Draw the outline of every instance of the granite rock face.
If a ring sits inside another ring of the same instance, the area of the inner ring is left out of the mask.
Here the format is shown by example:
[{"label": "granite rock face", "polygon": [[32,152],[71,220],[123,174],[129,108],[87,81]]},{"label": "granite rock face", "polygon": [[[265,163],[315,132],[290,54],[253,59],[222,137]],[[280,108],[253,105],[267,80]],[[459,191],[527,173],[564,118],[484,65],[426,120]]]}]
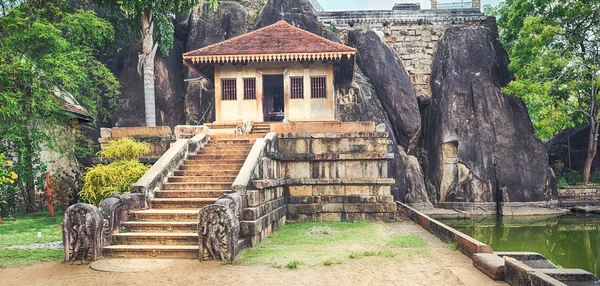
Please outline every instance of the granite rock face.
[{"label": "granite rock face", "polygon": [[424,128],[424,145],[427,155],[424,169],[430,194],[436,195],[429,198],[437,202],[521,202],[544,201],[555,199],[557,195],[554,175],[548,163],[548,157],[540,140],[536,138],[525,106],[521,100],[503,94],[500,89],[510,81],[512,76],[508,69],[508,57],[493,32],[487,27],[449,27],[440,42],[436,54],[432,71],[432,101],[426,112]]},{"label": "granite rock face", "polygon": [[[587,155],[587,149],[589,134],[589,126],[580,130],[566,130],[561,132],[554,137],[545,142],[544,144],[548,153],[550,164],[560,163],[564,163],[564,169],[582,170],[585,166],[585,162]],[[593,161],[592,166],[592,172],[596,172],[600,171],[600,156],[596,156]],[[570,146],[570,154],[571,158],[569,166],[569,144]],[[558,176],[561,174],[555,174]]]},{"label": "granite rock face", "polygon": [[347,89],[338,89],[336,92],[338,103],[338,110],[339,120],[346,122],[357,122],[372,121],[377,124],[384,124],[392,142],[389,152],[394,154],[394,159],[390,162],[389,171],[390,176],[396,180],[396,184],[390,188],[395,200],[404,201],[420,209],[433,207],[428,198],[420,165],[416,157],[407,155],[403,149],[398,147],[396,134],[392,124],[373,86],[368,78],[357,68],[352,86]]},{"label": "granite rock face", "polygon": [[[246,33],[246,22],[248,18],[248,12],[243,6],[237,3],[225,1],[219,3],[219,10],[215,12],[208,8],[208,4],[202,4],[195,7],[189,15],[180,15],[177,17],[178,21],[176,32],[177,37],[185,48],[185,52],[191,51],[229,39],[240,35]],[[205,122],[211,122],[215,120],[214,105],[214,92],[210,83],[206,81],[193,81],[184,83],[186,124],[196,125]],[[201,74],[189,68],[185,68],[185,79],[192,79],[201,77]]]},{"label": "granite rock face", "polygon": [[364,32],[359,30],[356,30],[349,33],[348,38],[349,44],[357,49],[357,61],[358,65],[365,75],[371,79],[371,82],[394,129],[397,142],[404,150],[413,149],[421,128],[421,119],[415,90],[402,63],[390,48],[386,46],[375,32],[371,31]]},{"label": "granite rock face", "polygon": [[292,25],[333,41],[341,42],[337,35],[318,21],[316,12],[311,4],[306,0],[269,0],[265,5],[259,16],[255,25],[254,30],[268,26],[282,20],[284,20]]}]

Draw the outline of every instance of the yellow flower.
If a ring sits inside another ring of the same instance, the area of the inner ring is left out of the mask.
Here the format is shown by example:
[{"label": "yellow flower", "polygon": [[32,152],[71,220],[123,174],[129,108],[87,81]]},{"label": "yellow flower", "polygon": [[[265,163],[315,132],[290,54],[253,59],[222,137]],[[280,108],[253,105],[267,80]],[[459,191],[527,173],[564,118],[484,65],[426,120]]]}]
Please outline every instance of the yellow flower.
[{"label": "yellow flower", "polygon": [[11,167],[13,166],[13,162],[9,160],[10,161],[6,161],[6,166]]},{"label": "yellow flower", "polygon": [[8,181],[12,184],[14,184],[14,180],[10,180]]},{"label": "yellow flower", "polygon": [[18,175],[14,172],[9,173],[11,174],[11,178],[14,180],[16,180],[18,177]]}]

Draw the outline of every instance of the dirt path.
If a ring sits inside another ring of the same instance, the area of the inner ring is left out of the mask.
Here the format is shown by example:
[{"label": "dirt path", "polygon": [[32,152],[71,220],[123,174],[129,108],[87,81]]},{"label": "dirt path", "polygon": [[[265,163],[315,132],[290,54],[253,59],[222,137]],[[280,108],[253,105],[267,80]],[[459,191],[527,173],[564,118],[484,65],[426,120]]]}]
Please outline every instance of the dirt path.
[{"label": "dirt path", "polygon": [[[410,222],[400,224],[384,224],[385,231],[391,233],[418,234],[430,243],[426,248],[430,255],[418,256],[402,261],[380,257],[365,257],[349,260],[340,265],[324,266],[301,266],[296,270],[266,266],[224,265],[217,263],[202,263],[192,260],[172,260],[161,262],[154,269],[144,270],[137,273],[112,273],[95,271],[84,265],[78,265],[51,263],[22,268],[0,270],[0,285],[152,285],[299,285],[474,285],[504,285],[491,280],[472,266],[471,260],[459,252],[451,249],[444,243],[417,225]],[[130,260],[126,263],[136,263]]]}]

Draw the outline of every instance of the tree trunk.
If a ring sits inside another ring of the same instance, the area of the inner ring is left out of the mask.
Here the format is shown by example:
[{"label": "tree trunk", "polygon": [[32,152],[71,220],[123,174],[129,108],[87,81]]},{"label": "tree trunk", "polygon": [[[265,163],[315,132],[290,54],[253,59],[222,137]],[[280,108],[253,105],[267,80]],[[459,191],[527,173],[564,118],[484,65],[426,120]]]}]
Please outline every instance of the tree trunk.
[{"label": "tree trunk", "polygon": [[588,143],[587,154],[584,170],[583,179],[583,184],[588,184],[590,176],[592,164],[597,152],[598,140],[598,133],[600,126],[600,122],[598,122],[598,111],[596,97],[596,89],[592,82],[591,102],[590,119],[590,127]]},{"label": "tree trunk", "polygon": [[158,44],[154,44],[153,35],[153,21],[151,9],[147,9],[142,16],[142,55],[140,55],[140,63],[143,69],[144,97],[145,108],[146,126],[156,126],[155,92],[154,60]]},{"label": "tree trunk", "polygon": [[[24,176],[25,182],[25,191],[24,198],[27,212],[32,213],[37,211],[36,201],[35,178],[35,174],[33,173],[28,176]],[[27,164],[27,170],[34,170],[34,159],[33,155],[34,149],[33,145],[31,138],[26,138],[26,153],[21,155],[21,160]]]}]

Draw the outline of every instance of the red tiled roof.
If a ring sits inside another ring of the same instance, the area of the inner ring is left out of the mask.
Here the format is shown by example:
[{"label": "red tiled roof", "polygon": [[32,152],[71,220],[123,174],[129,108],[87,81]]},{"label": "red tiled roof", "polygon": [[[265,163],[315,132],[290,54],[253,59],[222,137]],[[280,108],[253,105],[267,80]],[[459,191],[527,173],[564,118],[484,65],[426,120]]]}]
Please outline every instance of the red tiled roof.
[{"label": "red tiled roof", "polygon": [[67,101],[63,99],[56,97],[56,101],[61,108],[63,110],[71,113],[75,115],[83,116],[84,117],[89,118],[88,112],[82,107],[78,105],[70,103]]},{"label": "red tiled roof", "polygon": [[292,60],[307,60],[338,59],[344,56],[350,56],[355,54],[356,50],[350,47],[323,38],[309,32],[293,26],[282,20],[274,24],[249,33],[232,38],[225,41],[183,54],[184,59],[193,61],[195,63],[199,62],[206,63],[220,62],[251,61]]}]

